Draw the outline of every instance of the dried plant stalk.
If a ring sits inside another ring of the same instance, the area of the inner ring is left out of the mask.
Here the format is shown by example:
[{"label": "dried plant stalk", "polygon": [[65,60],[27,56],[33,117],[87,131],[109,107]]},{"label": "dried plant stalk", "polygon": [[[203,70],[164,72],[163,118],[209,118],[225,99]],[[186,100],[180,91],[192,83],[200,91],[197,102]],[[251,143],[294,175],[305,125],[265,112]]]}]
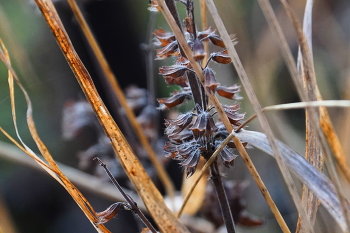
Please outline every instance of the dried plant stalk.
[{"label": "dried plant stalk", "polygon": [[92,106],[104,130],[111,141],[112,146],[127,175],[134,185],[136,190],[139,194],[150,213],[153,218],[162,232],[189,232],[172,214],[165,204],[161,195],[134,154],[132,150],[102,101],[98,93],[88,72],[80,59],[76,53],[53,5],[51,1],[39,0],[35,0],[54,35],[61,49],[76,77],[89,102]]},{"label": "dried plant stalk", "polygon": [[173,184],[165,170],[158,160],[155,152],[144,134],[142,129],[140,125],[137,120],[135,115],[129,106],[126,99],[124,94],[119,85],[116,78],[107,61],[100,48],[83,15],[78,6],[74,0],[68,0],[68,2],[92,50],[107,79],[125,112],[134,130],[142,145],[145,149],[158,174],[160,179],[164,186],[170,198],[174,198],[175,189]]},{"label": "dried plant stalk", "polygon": [[[202,70],[198,63],[194,59],[192,56],[192,52],[185,39],[180,29],[177,25],[175,21],[165,3],[161,0],[156,0],[164,16],[176,37],[177,40],[183,51],[190,62],[197,76],[202,83],[204,83],[204,78]],[[238,151],[246,163],[248,167],[254,168],[249,171],[254,173],[252,175],[256,182],[263,183],[261,179],[250,159],[244,147],[241,142],[235,135],[232,139]],[[221,105],[216,96],[206,90],[205,90],[211,102],[214,106],[220,118],[224,124],[228,132],[232,132],[233,128],[226,115]],[[267,202],[275,216],[281,216],[276,219],[281,227],[283,229],[289,232],[288,228],[284,220],[277,209],[273,207],[272,203],[274,203],[272,199],[270,199]],[[261,189],[262,194],[265,198],[269,198],[271,195],[264,195],[268,193],[267,189]],[[229,39],[229,42],[224,44],[228,45],[231,44],[231,39]],[[207,3],[208,6],[208,0]]]},{"label": "dried plant stalk", "polygon": [[[323,167],[323,158],[321,149],[320,142],[317,137],[316,131],[314,129],[310,121],[309,115],[310,110],[306,109],[305,117],[306,125],[306,145],[305,158],[315,167],[321,171]],[[312,51],[312,10],[313,0],[308,0],[306,4],[304,17],[303,28],[307,45],[301,43],[305,41],[300,41],[300,47],[308,46],[310,51],[309,58],[313,60]],[[316,219],[316,215],[319,204],[319,202],[316,197],[311,190],[310,191],[304,183],[303,185],[302,198],[302,202],[310,219],[311,224],[314,225]],[[301,71],[305,90],[308,90],[308,88],[312,88],[312,84],[309,83],[313,81],[313,85],[317,86],[316,82],[315,77],[309,77],[309,73],[305,67],[303,61],[306,60],[302,58],[301,49],[299,49],[298,54],[298,67]],[[302,220],[299,215],[298,219],[296,232],[305,232]],[[312,74],[315,74],[313,64],[311,60],[310,62],[312,63],[307,66],[312,70]],[[310,96],[310,100],[317,100],[317,96]]]}]

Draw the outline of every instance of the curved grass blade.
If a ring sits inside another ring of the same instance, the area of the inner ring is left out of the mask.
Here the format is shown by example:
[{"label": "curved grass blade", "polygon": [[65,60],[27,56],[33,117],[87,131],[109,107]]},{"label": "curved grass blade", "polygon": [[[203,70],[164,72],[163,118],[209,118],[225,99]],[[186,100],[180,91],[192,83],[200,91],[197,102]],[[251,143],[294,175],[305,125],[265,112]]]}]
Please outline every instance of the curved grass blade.
[{"label": "curved grass blade", "polygon": [[[10,92],[11,106],[12,112],[12,116],[17,137],[18,137],[22,145],[18,144],[15,140],[2,129],[0,129],[12,142],[29,155],[41,166],[54,178],[63,186],[72,197],[98,232],[111,232],[103,225],[96,226],[97,220],[93,208],[82,194],[68,179],[61,171],[50,154],[48,150],[42,141],[37,133],[32,114],[32,104],[28,94],[20,82],[16,74],[11,65],[10,59],[6,48],[0,38],[0,58],[7,68],[8,70],[8,80]],[[14,80],[20,88],[24,96],[27,103],[27,124],[32,137],[43,156],[49,165],[48,165],[43,161],[24,143],[19,134],[17,124],[15,104],[14,85]]]}]

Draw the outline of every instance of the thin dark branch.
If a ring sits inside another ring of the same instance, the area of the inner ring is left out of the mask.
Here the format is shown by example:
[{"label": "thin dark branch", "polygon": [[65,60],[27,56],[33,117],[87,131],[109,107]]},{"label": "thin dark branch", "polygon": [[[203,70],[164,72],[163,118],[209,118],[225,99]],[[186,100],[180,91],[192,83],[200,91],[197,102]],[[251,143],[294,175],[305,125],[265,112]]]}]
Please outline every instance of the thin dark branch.
[{"label": "thin dark branch", "polygon": [[217,161],[214,161],[210,167],[211,175],[211,179],[214,185],[220,205],[220,207],[223,217],[227,230],[228,233],[235,233],[235,226],[234,222],[230,208],[227,198],[226,193],[224,188],[219,170],[217,163]]},{"label": "thin dark branch", "polygon": [[117,181],[111,173],[107,167],[105,163],[104,163],[97,157],[93,159],[96,160],[101,164],[98,165],[102,166],[112,182],[115,186],[120,192],[124,198],[128,203],[130,205],[131,209],[141,220],[148,228],[151,232],[156,233],[158,232],[155,229],[138,207],[136,202],[131,198],[131,196],[124,192],[124,191]]}]

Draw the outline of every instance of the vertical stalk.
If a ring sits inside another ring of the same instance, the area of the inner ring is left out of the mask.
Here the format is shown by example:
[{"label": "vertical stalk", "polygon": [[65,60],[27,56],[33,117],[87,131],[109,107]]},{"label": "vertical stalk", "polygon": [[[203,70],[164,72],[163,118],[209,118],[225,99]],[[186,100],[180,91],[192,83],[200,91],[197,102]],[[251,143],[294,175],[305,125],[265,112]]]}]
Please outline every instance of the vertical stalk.
[{"label": "vertical stalk", "polygon": [[211,179],[214,185],[217,195],[219,201],[220,207],[223,217],[227,230],[228,233],[235,233],[235,227],[232,215],[228,201],[221,177],[218,167],[217,160],[215,160],[210,166],[211,175]]}]

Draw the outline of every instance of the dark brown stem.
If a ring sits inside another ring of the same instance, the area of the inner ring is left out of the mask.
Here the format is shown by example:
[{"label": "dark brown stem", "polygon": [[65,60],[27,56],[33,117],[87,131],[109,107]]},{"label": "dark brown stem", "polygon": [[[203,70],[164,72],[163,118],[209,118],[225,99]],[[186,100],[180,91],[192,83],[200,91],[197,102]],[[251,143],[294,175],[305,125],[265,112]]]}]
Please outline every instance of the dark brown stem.
[{"label": "dark brown stem", "polygon": [[207,109],[206,108],[206,96],[203,87],[196,76],[193,72],[187,72],[187,78],[188,78],[192,93],[197,111],[198,111],[197,107],[197,103],[201,108],[203,110]]},{"label": "dark brown stem", "polygon": [[217,195],[219,201],[220,207],[223,217],[227,230],[228,233],[235,233],[235,226],[232,215],[229,205],[224,187],[222,181],[220,173],[218,168],[217,161],[214,161],[210,167],[211,175],[211,179],[214,185]]},{"label": "dark brown stem", "polygon": [[104,169],[107,174],[112,182],[122,195],[126,201],[127,201],[131,208],[131,209],[140,219],[148,228],[152,233],[157,233],[157,231],[155,229],[138,207],[136,202],[126,193],[124,191],[117,181],[111,173],[107,167],[105,163],[104,163],[97,157],[93,159],[96,160],[97,160]]}]

